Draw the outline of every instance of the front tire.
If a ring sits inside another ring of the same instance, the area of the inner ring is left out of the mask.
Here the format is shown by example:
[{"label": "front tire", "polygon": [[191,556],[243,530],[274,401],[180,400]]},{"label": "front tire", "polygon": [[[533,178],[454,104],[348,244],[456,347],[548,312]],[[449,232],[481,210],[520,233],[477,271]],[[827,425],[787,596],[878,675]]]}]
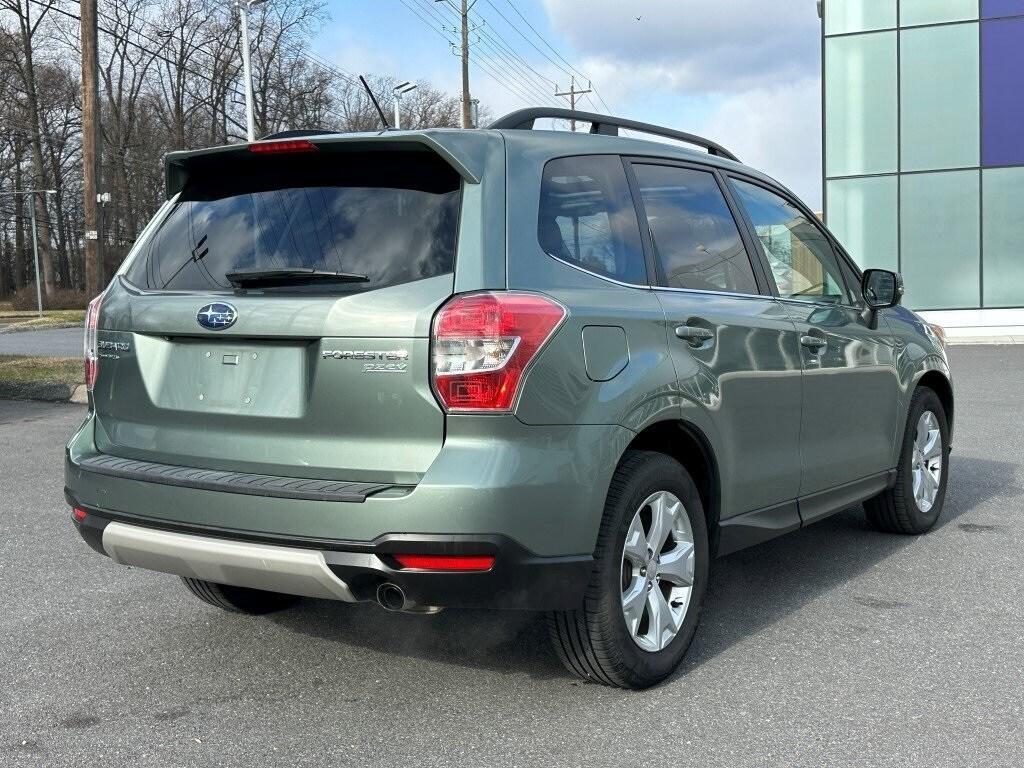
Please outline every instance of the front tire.
[{"label": "front tire", "polygon": [[296,596],[261,590],[220,584],[194,578],[182,577],[182,581],[191,593],[205,603],[229,612],[257,615],[261,615],[288,608],[299,600]]},{"label": "front tire", "polygon": [[935,525],[943,508],[949,473],[948,461],[949,447],[948,423],[942,402],[933,390],[922,387],[915,390],[909,410],[895,483],[892,487],[864,503],[866,515],[873,526],[882,531],[910,535],[924,534]]},{"label": "front tire", "polygon": [[663,680],[675,670],[689,646],[697,627],[708,579],[710,556],[705,513],[695,483],[681,464],[666,455],[644,451],[628,451],[613,477],[595,550],[594,568],[581,609],[548,614],[549,631],[556,651],[567,670],[582,678],[624,688],[646,688]]}]

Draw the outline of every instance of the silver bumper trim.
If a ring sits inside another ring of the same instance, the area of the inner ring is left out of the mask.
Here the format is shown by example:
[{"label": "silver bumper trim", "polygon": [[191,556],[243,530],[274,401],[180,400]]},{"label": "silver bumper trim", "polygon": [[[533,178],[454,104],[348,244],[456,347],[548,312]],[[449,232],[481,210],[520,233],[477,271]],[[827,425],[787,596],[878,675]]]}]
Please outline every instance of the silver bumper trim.
[{"label": "silver bumper trim", "polygon": [[245,542],[144,528],[115,521],[105,526],[102,539],[103,548],[113,561],[123,564],[223,584],[318,598],[355,602],[355,598],[346,583],[338,578],[329,568],[322,553],[318,551]]}]

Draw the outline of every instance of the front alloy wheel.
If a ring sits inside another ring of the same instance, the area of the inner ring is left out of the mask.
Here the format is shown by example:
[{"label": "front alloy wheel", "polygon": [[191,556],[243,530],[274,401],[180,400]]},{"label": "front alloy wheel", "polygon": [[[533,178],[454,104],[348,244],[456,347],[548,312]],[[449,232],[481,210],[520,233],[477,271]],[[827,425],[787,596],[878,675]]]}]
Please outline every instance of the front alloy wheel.
[{"label": "front alloy wheel", "polygon": [[934,505],[941,483],[943,467],[943,440],[937,417],[931,410],[924,410],[918,419],[913,450],[912,467],[912,485],[915,503],[921,512],[928,513]]},{"label": "front alloy wheel", "polygon": [[938,395],[930,388],[920,387],[912,395],[895,478],[891,487],[864,503],[865,511],[870,522],[877,528],[887,532],[917,535],[924,533],[935,525],[942,511],[950,470],[948,465],[949,435],[946,412]]}]

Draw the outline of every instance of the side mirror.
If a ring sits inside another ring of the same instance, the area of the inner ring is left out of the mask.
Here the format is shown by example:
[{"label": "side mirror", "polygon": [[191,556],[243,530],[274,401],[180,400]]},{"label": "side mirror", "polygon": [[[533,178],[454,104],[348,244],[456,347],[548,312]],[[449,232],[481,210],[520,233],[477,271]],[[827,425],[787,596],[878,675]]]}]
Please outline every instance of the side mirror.
[{"label": "side mirror", "polygon": [[904,293],[904,287],[903,280],[900,274],[891,271],[880,269],[867,269],[863,274],[861,286],[864,299],[869,309],[876,310],[892,307],[899,304]]}]

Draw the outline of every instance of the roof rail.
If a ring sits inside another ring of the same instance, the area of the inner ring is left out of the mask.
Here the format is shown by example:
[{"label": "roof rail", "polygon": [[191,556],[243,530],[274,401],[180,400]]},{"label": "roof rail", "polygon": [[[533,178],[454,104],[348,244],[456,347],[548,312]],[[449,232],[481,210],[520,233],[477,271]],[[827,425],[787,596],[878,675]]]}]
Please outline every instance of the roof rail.
[{"label": "roof rail", "polygon": [[673,139],[704,148],[712,155],[740,162],[738,157],[718,143],[697,135],[638,121],[594,113],[560,108],[534,107],[515,111],[495,120],[488,128],[495,129],[514,129],[529,130],[533,129],[535,120],[545,118],[582,121],[591,123],[590,133],[617,136],[619,127]]}]

